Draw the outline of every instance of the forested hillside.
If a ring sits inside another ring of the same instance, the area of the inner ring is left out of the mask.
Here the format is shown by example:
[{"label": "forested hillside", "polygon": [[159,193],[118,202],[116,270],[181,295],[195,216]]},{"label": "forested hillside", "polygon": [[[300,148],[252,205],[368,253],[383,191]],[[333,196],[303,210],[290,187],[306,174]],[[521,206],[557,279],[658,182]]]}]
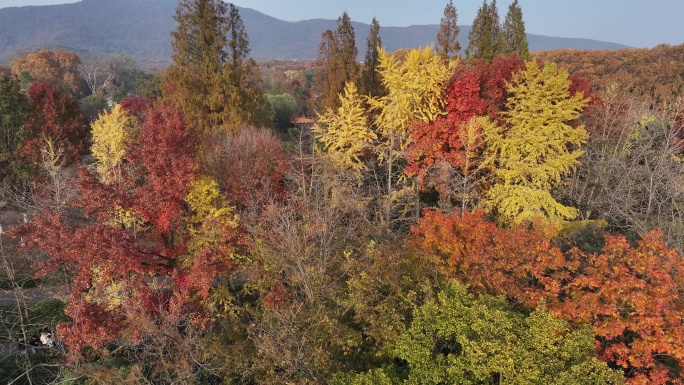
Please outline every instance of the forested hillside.
[{"label": "forested hillside", "polygon": [[[87,53],[112,54],[126,54],[149,68],[159,68],[170,64],[171,42],[170,33],[175,27],[173,16],[178,0],[82,0],[76,3],[47,6],[13,7],[0,9],[0,65],[7,64],[18,55],[42,49],[65,49],[82,55]],[[251,57],[258,61],[277,60],[311,60],[317,57],[321,32],[335,27],[335,21],[319,19],[290,22],[279,20],[248,8],[239,8],[251,40]],[[415,48],[433,44],[439,25],[424,25],[404,27],[385,27],[382,32],[385,47],[391,51],[403,48]],[[537,35],[529,35],[531,50],[543,50],[563,48],[582,49],[624,49],[623,45],[586,39],[561,38]],[[359,47],[365,43],[368,25],[354,22]],[[463,25],[462,44],[466,43],[468,27]]]},{"label": "forested hillside", "polygon": [[[650,50],[532,52],[518,0],[500,12],[495,1],[482,3],[465,40],[454,2],[448,0],[431,47],[388,50],[380,23],[374,18],[361,45],[348,12],[318,36],[316,60],[258,63],[250,56],[251,36],[241,9],[219,0],[182,0],[176,8],[170,47],[171,65],[152,75],[127,56],[83,55],[60,49],[27,52],[0,69],[0,334],[0,379],[12,384],[576,384],[681,384],[684,349],[684,194],[683,115],[679,97],[680,47],[660,46]],[[33,286],[68,295],[56,298],[29,295]]]},{"label": "forested hillside", "polygon": [[684,71],[684,45],[673,46],[667,45],[660,45],[651,49],[627,49],[612,51],[569,50],[565,49],[560,50],[537,52],[536,57],[542,61],[552,61],[567,68],[573,74],[590,78],[594,87],[604,91],[619,84],[623,88],[637,99],[647,101],[655,107],[661,107],[665,104],[677,103],[684,93],[684,80],[681,75]]}]

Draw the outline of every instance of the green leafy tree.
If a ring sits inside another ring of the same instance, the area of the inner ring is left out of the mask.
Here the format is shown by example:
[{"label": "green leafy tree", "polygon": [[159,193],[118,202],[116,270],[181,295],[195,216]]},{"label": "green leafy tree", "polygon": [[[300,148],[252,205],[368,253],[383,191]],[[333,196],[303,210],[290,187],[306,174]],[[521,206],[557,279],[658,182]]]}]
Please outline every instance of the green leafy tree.
[{"label": "green leafy tree", "polygon": [[227,13],[227,5],[219,0],[184,0],[179,3],[174,17],[178,24],[176,30],[171,33],[173,40],[173,50],[172,59],[174,63],[168,70],[166,81],[171,82],[175,88],[174,98],[181,108],[189,122],[193,122],[201,132],[209,131],[230,115],[230,111],[224,111],[224,105],[212,97],[215,90],[226,88],[222,77],[227,54],[226,49],[228,28]]},{"label": "green leafy tree", "polygon": [[382,42],[379,34],[380,26],[376,18],[373,18],[371,23],[370,30],[367,40],[367,48],[365,58],[361,72],[361,93],[368,96],[377,97],[384,94],[384,89],[378,72],[379,58],[379,50],[382,46]]},{"label": "green leafy tree", "polygon": [[529,58],[529,49],[522,12],[517,0],[514,0],[510,5],[502,28],[503,38],[505,45],[505,54],[516,53],[523,59],[528,60]]},{"label": "green leafy tree", "polygon": [[317,139],[321,143],[323,151],[326,152],[338,169],[344,171],[349,171],[357,177],[361,177],[361,172],[367,169],[362,158],[363,154],[371,147],[377,136],[368,126],[362,98],[359,94],[354,83],[347,83],[344,90],[344,94],[339,96],[341,105],[337,111],[329,110],[320,118],[318,124],[313,129]]},{"label": "green leafy tree", "polygon": [[97,120],[99,116],[103,111],[107,111],[109,108],[107,99],[100,94],[96,93],[83,98],[78,101],[79,107],[86,121],[91,122]]},{"label": "green leafy tree", "polygon": [[575,209],[556,202],[550,191],[561,182],[561,177],[574,169],[579,163],[578,159],[583,152],[578,147],[586,141],[587,133],[582,125],[573,126],[568,123],[578,118],[588,101],[581,93],[569,94],[570,82],[566,71],[550,63],[541,68],[534,62],[527,62],[525,71],[515,74],[507,89],[510,95],[507,102],[507,111],[503,112],[504,122],[501,126],[487,119],[481,119],[484,129],[487,162],[492,169],[492,186],[485,194],[482,204],[486,210],[496,214],[502,223],[517,223],[538,216],[545,216],[551,219],[573,219],[577,213]]},{"label": "green leafy tree", "polygon": [[624,382],[621,374],[611,369],[595,357],[592,329],[588,327],[571,329],[566,321],[552,317],[542,306],[527,316],[509,308],[504,298],[483,295],[477,298],[467,292],[467,287],[457,282],[452,282],[443,289],[436,300],[429,301],[418,309],[410,329],[397,343],[397,356],[407,362],[409,367],[408,384],[488,384],[495,383],[526,384],[616,384]]},{"label": "green leafy tree", "polygon": [[498,56],[504,52],[504,45],[501,27],[499,21],[498,10],[496,4],[496,0],[492,0],[491,5],[484,0],[482,5],[479,9],[468,36],[469,44],[466,50],[466,55],[469,57],[482,59],[490,63]]},{"label": "green leafy tree", "polygon": [[460,30],[457,24],[457,11],[453,4],[452,0],[449,1],[444,10],[444,15],[441,20],[440,29],[437,36],[437,51],[439,54],[445,61],[450,59],[457,55],[461,48],[458,39],[458,34]]},{"label": "green leafy tree", "polygon": [[567,321],[552,316],[542,305],[528,315],[511,308],[503,296],[496,297],[487,295],[474,296],[468,292],[468,288],[457,281],[448,282],[438,296],[415,309],[412,323],[395,344],[396,362],[358,374],[340,373],[333,376],[333,385],[395,384],[482,384],[570,384],[574,385],[597,384],[622,384],[626,381],[620,372],[612,369],[596,357],[592,329],[586,325],[571,328]]},{"label": "green leafy tree", "polygon": [[295,97],[287,93],[272,95],[266,95],[267,99],[273,109],[274,119],[273,117],[274,126],[279,129],[284,130],[288,128],[292,120],[298,112],[299,108]]}]

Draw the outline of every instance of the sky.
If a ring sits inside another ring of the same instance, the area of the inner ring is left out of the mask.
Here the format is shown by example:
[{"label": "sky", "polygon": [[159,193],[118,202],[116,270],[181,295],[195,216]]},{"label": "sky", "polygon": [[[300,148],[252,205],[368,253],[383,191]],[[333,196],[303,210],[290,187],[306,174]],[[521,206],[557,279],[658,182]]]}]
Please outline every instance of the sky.
[{"label": "sky", "polygon": [[[684,12],[684,0],[518,0],[521,8],[528,33],[559,37],[586,38],[618,43],[634,47],[652,47],[663,43],[675,45],[684,43],[684,28],[680,22]],[[238,0],[232,0],[233,3],[241,7],[251,8],[268,15],[282,20],[295,21],[318,18],[335,19],[346,10],[352,20],[369,24],[373,17],[377,17],[381,26],[401,26],[439,23],[448,0]],[[482,3],[480,0],[453,0],[458,13],[458,24],[470,25]],[[0,7],[72,3],[78,0],[0,0]],[[497,4],[502,22],[512,0],[498,0]]]}]

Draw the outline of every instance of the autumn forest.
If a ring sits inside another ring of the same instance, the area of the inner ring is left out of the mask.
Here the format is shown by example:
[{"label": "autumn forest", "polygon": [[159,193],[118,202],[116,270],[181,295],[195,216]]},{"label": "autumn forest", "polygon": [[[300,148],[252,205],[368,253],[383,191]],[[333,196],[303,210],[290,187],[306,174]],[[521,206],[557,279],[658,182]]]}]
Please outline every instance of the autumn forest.
[{"label": "autumn forest", "polygon": [[380,24],[374,19],[361,57],[349,14],[340,15],[336,29],[322,33],[318,59],[310,62],[254,62],[238,7],[220,0],[181,0],[176,11],[171,65],[153,71],[136,65],[134,58],[45,49],[24,54],[0,69],[0,375],[9,384],[564,384],[683,384],[684,374],[684,46],[662,45],[651,49],[529,51],[522,11],[517,0],[500,13],[495,0],[484,0],[471,27],[466,48],[459,45],[458,9],[448,0],[434,46],[388,52],[383,49]]}]

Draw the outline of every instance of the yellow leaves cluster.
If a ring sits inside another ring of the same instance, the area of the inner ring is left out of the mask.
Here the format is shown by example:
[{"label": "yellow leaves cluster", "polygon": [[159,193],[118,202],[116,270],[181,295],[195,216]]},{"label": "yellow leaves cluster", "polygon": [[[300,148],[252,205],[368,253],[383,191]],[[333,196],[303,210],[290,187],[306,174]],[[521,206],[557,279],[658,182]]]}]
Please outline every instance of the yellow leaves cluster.
[{"label": "yellow leaves cluster", "polygon": [[131,210],[124,209],[118,205],[109,219],[105,223],[110,226],[116,228],[120,227],[130,231],[135,234],[142,230],[146,227],[144,218],[138,214]]},{"label": "yellow leaves cluster", "polygon": [[367,168],[360,157],[373,143],[377,139],[377,135],[368,127],[363,106],[363,101],[354,83],[345,83],[344,94],[340,96],[341,105],[336,113],[330,109],[318,119],[318,124],[312,128],[317,140],[322,145],[323,149],[330,157],[335,166],[343,170],[349,170],[357,176]]},{"label": "yellow leaves cluster", "polygon": [[92,277],[92,283],[93,291],[89,292],[85,295],[85,299],[90,302],[101,304],[106,311],[113,311],[123,304],[124,292],[127,286],[126,281],[116,281],[105,274],[105,271],[102,267],[96,266],[91,267]]},{"label": "yellow leaves cluster", "polygon": [[222,243],[226,238],[228,229],[234,229],[238,227],[238,215],[234,213],[233,208],[228,202],[219,189],[218,183],[212,178],[208,176],[200,176],[192,182],[185,200],[194,215],[188,220],[189,232],[191,239],[188,246],[189,252],[196,252],[203,247],[220,248]]},{"label": "yellow leaves cluster", "polygon": [[410,125],[416,120],[427,123],[433,121],[439,116],[444,114],[444,101],[442,97],[442,90],[450,75],[450,68],[430,46],[423,49],[414,49],[403,53],[390,55],[383,50],[379,51],[380,62],[378,69],[381,75],[383,85],[388,91],[388,95],[375,99],[370,99],[369,103],[372,109],[379,112],[375,119],[375,123],[382,134],[387,137],[393,136],[398,138],[402,151],[408,145]]},{"label": "yellow leaves cluster", "polygon": [[525,70],[515,75],[512,82],[507,88],[510,95],[504,115],[504,125],[499,125],[489,120],[483,121],[483,129],[487,145],[485,151],[486,161],[492,172],[493,186],[486,193],[482,205],[486,210],[497,213],[501,222],[509,224],[531,219],[536,216],[544,216],[553,220],[574,218],[578,212],[573,208],[564,206],[555,200],[549,191],[560,182],[562,176],[573,170],[579,163],[578,158],[584,153],[578,148],[586,141],[587,133],[582,125],[573,126],[567,123],[578,118],[588,101],[579,93],[570,96],[568,72],[549,62],[541,69],[536,62],[527,62]]},{"label": "yellow leaves cluster", "polygon": [[638,121],[632,126],[630,131],[629,136],[625,142],[623,148],[624,154],[628,156],[632,154],[632,148],[635,144],[641,137],[648,124],[655,121],[655,116],[649,113],[645,113],[639,117]]},{"label": "yellow leaves cluster", "polygon": [[[204,226],[207,222],[217,222],[229,228],[236,228],[238,225],[238,215],[233,213],[234,208],[230,205],[219,189],[218,184],[213,178],[204,175],[199,177],[191,183],[189,191],[186,197],[186,201],[191,211],[196,214],[188,221],[192,225],[200,225]],[[197,234],[197,229],[191,229],[191,234]]]},{"label": "yellow leaves cluster", "polygon": [[231,223],[233,226],[237,226],[237,217],[232,214],[233,209],[229,206],[219,190],[218,184],[212,177],[202,175],[192,182],[185,200],[195,215],[190,223],[201,223],[202,220],[208,217],[219,218],[226,218],[227,223]]},{"label": "yellow leaves cluster", "polygon": [[[380,48],[378,69],[387,95],[377,98],[369,98],[370,109],[375,113],[373,122],[380,138],[375,148],[378,161],[387,165],[385,220],[389,223],[393,208],[401,197],[393,194],[395,190],[403,190],[399,195],[416,190],[404,180],[395,180],[403,168],[397,162],[403,157],[411,142],[410,127],[416,122],[428,123],[445,114],[444,108],[445,104],[442,91],[450,75],[450,66],[430,47],[426,48],[402,51],[390,55]],[[411,208],[405,205],[401,212],[408,212]]]},{"label": "yellow leaves cluster", "polygon": [[335,111],[329,109],[319,120],[319,124],[312,129],[324,150],[338,167],[360,174],[366,168],[360,156],[368,149],[372,149],[377,155],[379,161],[394,162],[400,152],[406,149],[410,142],[409,128],[415,121],[430,122],[445,113],[442,91],[451,73],[451,69],[430,46],[424,49],[415,49],[393,54],[389,54],[380,48],[378,70],[387,93],[384,97],[366,99],[371,111],[376,112],[373,121],[373,128],[369,127],[363,97],[359,95],[356,85],[349,82],[345,84],[344,92],[340,97],[341,106]]},{"label": "yellow leaves cluster", "polygon": [[91,149],[92,154],[96,159],[96,168],[102,181],[107,184],[121,180],[121,166],[126,153],[126,145],[128,140],[135,130],[136,122],[135,118],[131,116],[117,103],[110,113],[102,113],[97,120],[93,123],[91,127],[93,142]]}]

